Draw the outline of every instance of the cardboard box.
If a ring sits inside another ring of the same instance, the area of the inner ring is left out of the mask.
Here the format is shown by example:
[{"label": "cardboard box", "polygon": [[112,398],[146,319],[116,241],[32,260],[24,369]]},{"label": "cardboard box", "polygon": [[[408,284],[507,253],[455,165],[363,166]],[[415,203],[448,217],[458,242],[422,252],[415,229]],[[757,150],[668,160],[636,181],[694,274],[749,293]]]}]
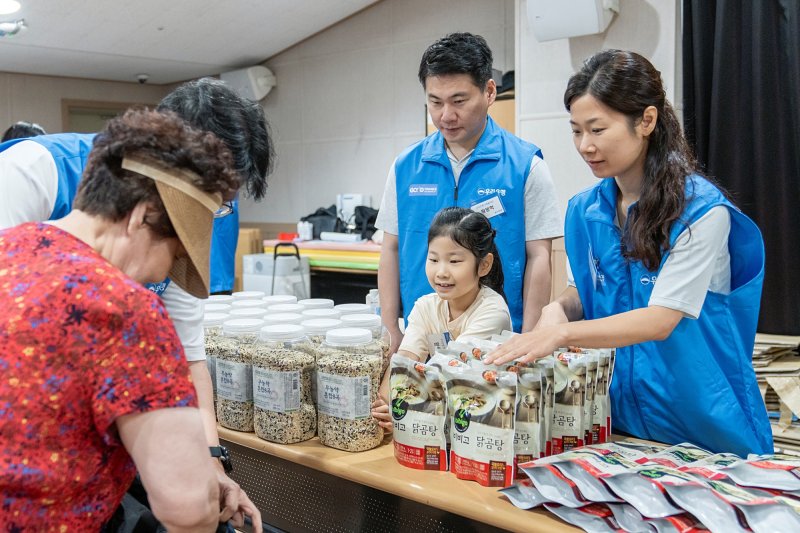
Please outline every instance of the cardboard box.
[{"label": "cardboard box", "polygon": [[263,253],[263,242],[260,228],[240,227],[237,246],[235,254],[235,269],[234,292],[243,291],[243,266],[242,259],[244,255]]}]

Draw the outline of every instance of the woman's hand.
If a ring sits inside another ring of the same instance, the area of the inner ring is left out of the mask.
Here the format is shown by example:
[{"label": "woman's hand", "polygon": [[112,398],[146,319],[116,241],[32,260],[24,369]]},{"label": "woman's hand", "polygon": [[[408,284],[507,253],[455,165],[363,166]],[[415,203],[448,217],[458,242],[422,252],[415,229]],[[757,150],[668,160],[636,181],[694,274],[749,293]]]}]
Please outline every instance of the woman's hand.
[{"label": "woman's hand", "polygon": [[551,302],[551,303],[543,307],[540,318],[536,325],[532,331],[569,322],[569,320],[562,306],[557,302]]},{"label": "woman's hand", "polygon": [[541,321],[532,332],[516,335],[491,352],[486,358],[485,363],[490,364],[503,364],[511,361],[532,362],[538,359],[552,354],[561,344],[563,325],[541,326]]},{"label": "woman's hand", "polygon": [[388,432],[393,432],[393,423],[389,409],[389,405],[385,402],[383,398],[379,397],[372,405],[371,415],[377,420],[380,427],[381,427]]}]

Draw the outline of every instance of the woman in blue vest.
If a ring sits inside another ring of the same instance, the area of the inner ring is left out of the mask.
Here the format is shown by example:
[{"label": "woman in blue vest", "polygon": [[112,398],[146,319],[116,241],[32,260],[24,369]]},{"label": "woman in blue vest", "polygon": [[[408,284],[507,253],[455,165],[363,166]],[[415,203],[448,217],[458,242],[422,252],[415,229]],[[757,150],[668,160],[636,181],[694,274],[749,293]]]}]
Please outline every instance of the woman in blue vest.
[{"label": "woman in blue vest", "polygon": [[565,243],[570,269],[569,286],[556,300],[545,307],[534,331],[516,337],[499,348],[492,356],[494,363],[517,359],[529,361],[548,355],[559,346],[618,347],[611,392],[614,431],[667,443],[691,442],[716,452],[771,453],[773,448],[770,426],[751,363],[763,279],[764,249],[759,229],[713,183],[698,174],[696,163],[665,93],[659,71],[644,57],[628,51],[609,50],[596,53],[570,80],[564,97],[576,148],[599,181],[570,200],[565,222]]}]

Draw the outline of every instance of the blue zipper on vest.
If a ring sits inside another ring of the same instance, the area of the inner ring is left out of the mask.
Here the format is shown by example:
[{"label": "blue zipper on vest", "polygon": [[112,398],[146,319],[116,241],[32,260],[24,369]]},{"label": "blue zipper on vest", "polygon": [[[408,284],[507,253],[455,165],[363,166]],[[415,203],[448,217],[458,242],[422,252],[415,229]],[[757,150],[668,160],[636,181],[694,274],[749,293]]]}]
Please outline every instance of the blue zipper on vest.
[{"label": "blue zipper on vest", "polygon": [[454,190],[454,206],[455,208],[458,204],[458,186],[456,183]]}]

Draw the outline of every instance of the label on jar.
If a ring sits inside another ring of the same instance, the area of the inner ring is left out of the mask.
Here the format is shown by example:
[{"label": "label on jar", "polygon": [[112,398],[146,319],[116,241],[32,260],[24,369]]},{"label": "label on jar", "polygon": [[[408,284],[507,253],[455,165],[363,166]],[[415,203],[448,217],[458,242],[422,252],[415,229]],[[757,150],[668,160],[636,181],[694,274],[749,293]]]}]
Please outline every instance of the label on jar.
[{"label": "label on jar", "polygon": [[216,366],[216,375],[217,391],[218,397],[232,401],[247,402],[252,401],[253,397],[252,390],[252,365],[245,363],[241,363],[218,359]]},{"label": "label on jar", "polygon": [[253,368],[253,381],[254,403],[256,407],[269,411],[285,413],[299,410],[301,402],[300,385],[300,371],[273,371],[260,368]]},{"label": "label on jar", "polygon": [[338,418],[354,420],[367,418],[371,416],[370,387],[370,376],[352,377],[347,377],[317,372],[318,411],[323,414]]},{"label": "label on jar", "polygon": [[211,378],[213,391],[215,394],[217,390],[216,373],[216,356],[208,355],[206,360],[207,366]]}]

